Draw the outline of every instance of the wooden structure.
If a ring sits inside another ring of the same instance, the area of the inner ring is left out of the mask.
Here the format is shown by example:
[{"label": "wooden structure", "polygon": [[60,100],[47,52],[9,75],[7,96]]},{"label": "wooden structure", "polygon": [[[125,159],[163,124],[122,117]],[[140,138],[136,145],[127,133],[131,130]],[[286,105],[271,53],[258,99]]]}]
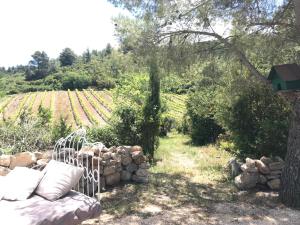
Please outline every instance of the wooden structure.
[{"label": "wooden structure", "polygon": [[300,67],[296,64],[285,64],[281,65],[276,65],[272,67],[270,72],[268,78],[272,83],[273,88],[275,91],[286,90],[300,90]]}]

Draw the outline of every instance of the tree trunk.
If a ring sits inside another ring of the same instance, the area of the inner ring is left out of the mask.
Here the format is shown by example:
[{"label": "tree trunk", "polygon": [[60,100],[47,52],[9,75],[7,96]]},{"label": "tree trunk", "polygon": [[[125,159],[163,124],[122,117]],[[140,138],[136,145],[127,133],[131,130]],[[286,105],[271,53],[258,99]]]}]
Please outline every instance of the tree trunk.
[{"label": "tree trunk", "polygon": [[[282,188],[280,192],[280,197],[282,202],[289,207],[300,208],[300,93],[299,96],[294,96],[296,99],[294,102],[292,116],[289,131],[288,144],[287,148],[287,152],[285,160],[285,166],[283,169],[282,176],[281,181],[282,179]],[[292,94],[297,95],[297,92]]]}]

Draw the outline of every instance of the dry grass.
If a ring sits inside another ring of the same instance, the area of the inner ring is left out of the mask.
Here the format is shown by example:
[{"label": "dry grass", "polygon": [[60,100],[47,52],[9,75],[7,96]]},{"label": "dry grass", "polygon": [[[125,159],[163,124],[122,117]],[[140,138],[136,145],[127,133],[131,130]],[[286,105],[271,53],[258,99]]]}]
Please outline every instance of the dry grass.
[{"label": "dry grass", "polygon": [[[126,214],[140,214],[143,207],[147,205],[154,205],[163,209],[167,209],[184,205],[188,203],[192,203],[199,206],[206,206],[212,202],[216,202],[225,200],[230,201],[232,197],[233,188],[224,175],[223,167],[231,156],[227,153],[218,150],[212,146],[198,147],[191,146],[188,142],[188,137],[176,134],[172,134],[167,138],[161,139],[161,143],[159,148],[156,153],[156,163],[150,170],[152,176],[148,185],[127,184],[112,189],[102,194],[102,201],[105,212],[113,214],[120,217]],[[147,216],[147,213],[142,216]]]}]

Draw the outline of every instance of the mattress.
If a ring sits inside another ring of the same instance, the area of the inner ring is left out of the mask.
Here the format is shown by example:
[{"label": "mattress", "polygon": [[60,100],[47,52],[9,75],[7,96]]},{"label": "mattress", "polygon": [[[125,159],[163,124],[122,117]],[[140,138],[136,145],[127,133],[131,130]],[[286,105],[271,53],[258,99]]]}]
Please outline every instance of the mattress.
[{"label": "mattress", "polygon": [[0,200],[0,221],[1,225],[78,225],[83,221],[89,219],[98,217],[100,215],[101,211],[100,203],[96,200],[81,193],[71,191],[64,197],[52,202],[45,199],[37,195],[34,195],[28,199],[23,201],[14,201]]}]

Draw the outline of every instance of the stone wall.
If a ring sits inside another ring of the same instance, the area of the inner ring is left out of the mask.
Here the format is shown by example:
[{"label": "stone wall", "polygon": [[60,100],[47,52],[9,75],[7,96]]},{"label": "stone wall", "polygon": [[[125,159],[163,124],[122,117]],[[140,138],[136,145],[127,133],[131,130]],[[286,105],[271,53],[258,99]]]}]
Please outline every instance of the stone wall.
[{"label": "stone wall", "polygon": [[280,177],[281,179],[282,170],[284,166],[284,161],[280,157],[276,157],[272,159],[267,157],[263,157],[259,160],[255,159],[246,158],[245,163],[239,163],[234,160],[230,160],[231,172],[233,176],[235,184],[238,188],[242,190],[249,189],[257,187],[266,188],[273,190],[279,190],[281,186],[281,182]]},{"label": "stone wall", "polygon": [[[56,155],[57,160],[70,157],[78,159],[82,162],[84,166],[89,168],[89,170],[95,169],[100,171],[101,186],[102,190],[107,186],[112,186],[116,185],[122,181],[131,181],[140,183],[144,183],[148,182],[149,176],[148,170],[150,166],[147,159],[144,155],[141,146],[123,146],[107,148],[102,145],[95,145],[93,146],[85,146],[78,152],[71,148],[67,148],[61,149],[59,155]],[[24,152],[13,155],[0,155],[0,176],[4,176],[17,166],[21,166],[38,169],[43,169],[47,163],[51,160],[53,151],[49,151],[47,152]]]}]

